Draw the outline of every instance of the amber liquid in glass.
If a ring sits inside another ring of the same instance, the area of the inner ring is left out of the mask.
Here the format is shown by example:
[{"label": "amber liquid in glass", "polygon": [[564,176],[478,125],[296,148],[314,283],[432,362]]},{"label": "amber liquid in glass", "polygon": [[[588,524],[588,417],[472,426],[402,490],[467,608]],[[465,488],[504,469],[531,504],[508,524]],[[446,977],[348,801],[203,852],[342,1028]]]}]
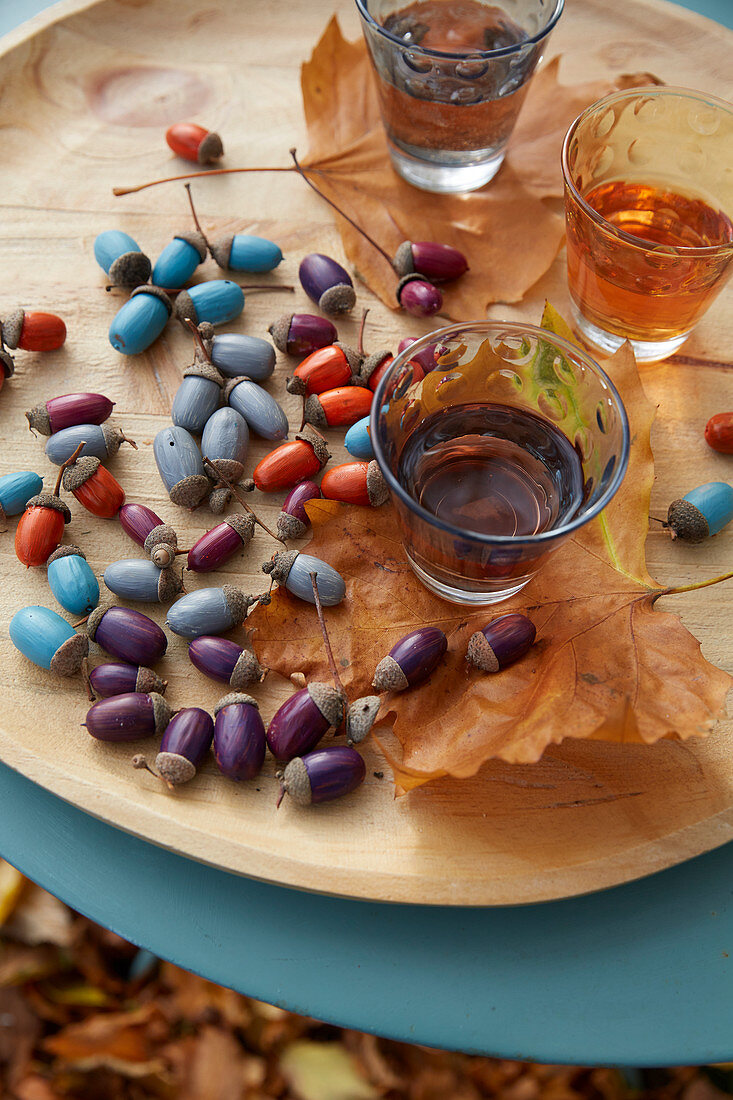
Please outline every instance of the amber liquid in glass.
[{"label": "amber liquid in glass", "polygon": [[708,205],[702,199],[647,184],[612,181],[601,184],[583,196],[586,202],[616,229],[636,239],[636,245],[595,224],[569,196],[567,245],[568,279],[572,295],[583,316],[600,328],[642,340],[661,340],[684,334],[694,326],[723,284],[724,275],[733,255],[733,249],[706,255],[686,254],[684,250],[717,247],[733,242],[733,223],[723,212]]}]

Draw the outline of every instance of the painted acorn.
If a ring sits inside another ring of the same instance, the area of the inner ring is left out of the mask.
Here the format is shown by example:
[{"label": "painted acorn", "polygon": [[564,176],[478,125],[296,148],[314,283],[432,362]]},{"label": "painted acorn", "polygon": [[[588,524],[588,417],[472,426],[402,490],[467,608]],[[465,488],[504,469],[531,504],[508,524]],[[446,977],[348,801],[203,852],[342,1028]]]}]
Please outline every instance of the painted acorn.
[{"label": "painted acorn", "polygon": [[25,413],[30,428],[45,436],[50,436],[70,427],[82,424],[100,425],[107,420],[114,406],[113,402],[103,395],[92,393],[76,393],[56,397],[34,407]]},{"label": "painted acorn", "polygon": [[48,492],[41,492],[27,501],[26,507],[17,526],[15,538],[15,550],[19,561],[27,567],[44,565],[51,553],[60,545],[63,536],[65,524],[71,520],[71,513],[64,501],[56,494]]},{"label": "painted acorn", "polygon": [[268,671],[262,668],[253,651],[244,649],[234,641],[216,636],[200,635],[189,643],[189,658],[196,668],[209,678],[228,684],[235,691],[239,691],[253,684],[263,682]]},{"label": "painted acorn", "polygon": [[302,431],[296,435],[295,440],[281,444],[262,459],[253,471],[252,482],[261,492],[273,492],[291,487],[319,472],[327,463],[331,456],[323,437],[309,425],[305,425]]},{"label": "painted acorn", "polygon": [[162,696],[155,692],[144,693],[138,692],[131,692],[111,697],[104,698],[92,705],[87,713],[84,725],[91,736],[98,740],[110,742],[123,742],[139,740],[161,734],[171,720],[172,711]]},{"label": "painted acorn", "polygon": [[214,709],[215,716],[213,746],[215,758],[220,771],[232,780],[245,781],[255,778],[262,769],[266,751],[266,733],[257,702],[249,695],[235,692],[225,696],[218,701]]},{"label": "painted acorn", "polygon": [[170,126],[166,132],[165,138],[170,149],[177,155],[187,160],[200,165],[208,165],[214,163],[222,157],[224,152],[222,141],[218,133],[210,131],[197,124],[186,122],[179,122]]},{"label": "painted acorn", "polygon": [[309,500],[321,498],[320,488],[314,481],[306,480],[297,484],[286,497],[277,521],[277,533],[280,538],[286,541],[302,538],[306,533],[311,523],[304,506]]},{"label": "painted acorn", "polygon": [[370,422],[371,418],[368,414],[350,427],[345,434],[344,445],[349,454],[358,460],[369,461],[375,457],[370,432]]},{"label": "painted acorn", "polygon": [[220,268],[249,273],[262,273],[271,271],[282,262],[283,255],[279,246],[270,240],[262,237],[238,233],[222,237],[211,245],[210,251],[213,259]]},{"label": "painted acorn", "polygon": [[334,606],[341,602],[346,593],[345,582],[339,573],[327,563],[316,557],[293,550],[276,553],[270,561],[263,563],[262,570],[280,585],[286,587],[292,594],[309,603],[315,604],[311,576],[314,572],[317,576],[317,581],[321,602],[326,606]]},{"label": "painted acorn", "polygon": [[239,333],[224,333],[213,337],[211,357],[214,366],[226,377],[246,377],[257,382],[264,381],[272,375],[276,361],[275,350],[269,342],[261,338]]},{"label": "painted acorn", "polygon": [[188,319],[196,325],[205,322],[215,325],[232,321],[241,314],[245,304],[244,294],[239,285],[229,280],[209,280],[192,286],[178,294],[175,305],[175,315],[184,325]]},{"label": "painted acorn", "polygon": [[[236,409],[226,406],[215,411],[206,422],[201,439],[201,447],[202,455],[216,463],[217,469],[229,480],[237,482],[242,476],[247,455],[249,442],[249,430],[246,420]],[[217,480],[217,472],[209,467],[208,472],[213,480]]]},{"label": "painted acorn", "polygon": [[29,500],[40,493],[43,487],[42,478],[33,471],[18,471],[0,476],[0,523],[8,517],[19,515],[24,511]]},{"label": "painted acorn", "polygon": [[176,290],[186,284],[200,265],[206,260],[209,251],[202,235],[194,231],[188,234],[177,234],[165,247],[156,261],[152,273],[152,284],[164,290]]},{"label": "painted acorn", "polygon": [[709,419],[705,427],[704,436],[707,443],[713,450],[725,454],[733,454],[733,412],[717,413]]},{"label": "painted acorn", "polygon": [[123,662],[105,662],[95,667],[89,674],[89,682],[92,689],[98,696],[103,698],[135,692],[163,694],[167,687],[167,681],[161,679],[152,669]]},{"label": "painted acorn", "polygon": [[402,691],[427,679],[437,666],[447,650],[447,638],[443,631],[435,627],[423,627],[404,636],[377,665],[372,685],[378,691]]},{"label": "painted acorn", "polygon": [[184,595],[169,608],[166,623],[173,632],[188,639],[194,639],[202,635],[216,635],[238,626],[245,618],[248,610],[257,600],[232,585],[219,586],[195,590]]},{"label": "painted acorn", "polygon": [[120,560],[110,563],[104,571],[103,578],[106,587],[117,596],[133,601],[166,603],[182,591],[182,579],[170,568],[159,568],[152,560],[137,558]]},{"label": "painted acorn", "polygon": [[36,665],[62,676],[72,676],[79,671],[88,653],[88,637],[76,633],[68,622],[56,612],[42,606],[27,606],[15,613],[9,625],[9,634],[14,647]]},{"label": "painted acorn", "polygon": [[183,428],[175,426],[159,430],[154,439],[154,456],[159,473],[173,503],[188,508],[195,508],[210,489],[210,482],[205,473],[201,453],[190,433]]},{"label": "painted acorn", "polygon": [[409,313],[414,316],[423,317],[433,316],[442,308],[443,300],[440,290],[421,276],[417,274],[403,276],[398,284],[396,293],[399,304]]},{"label": "painted acorn", "polygon": [[173,308],[169,297],[161,288],[151,285],[147,286],[143,285],[136,288],[117,313],[110,326],[108,335],[110,343],[118,351],[127,355],[139,354],[148,349],[161,334],[167,323]]},{"label": "painted acorn", "polygon": [[111,285],[123,287],[134,288],[147,283],[151,273],[151,262],[131,236],[119,230],[108,230],[99,234],[94,241],[94,253],[96,261],[109,278]]},{"label": "painted acorn", "polygon": [[288,433],[288,424],[287,417],[282,408],[269,393],[247,378],[234,377],[228,382],[224,391],[227,402],[243,416],[251,431],[266,439],[279,440],[286,438]]},{"label": "painted acorn", "polygon": [[[13,376],[15,370],[13,357],[0,345],[0,391],[4,384],[5,380]],[[0,330],[0,339],[3,333]]]},{"label": "painted acorn", "polygon": [[[424,374],[429,373],[436,368],[439,354],[439,345],[434,344],[430,344],[417,353],[411,358],[411,362],[417,363],[422,367]],[[409,347],[417,342],[419,338],[413,338],[410,337],[401,339],[398,345],[398,352],[401,353]],[[420,380],[415,377],[415,381]]]},{"label": "painted acorn", "polygon": [[210,714],[199,707],[189,707],[178,711],[170,721],[166,727],[155,763],[160,776],[171,786],[178,786],[191,780],[208,753],[214,736],[214,724]]},{"label": "painted acorn", "polygon": [[337,342],[329,346],[321,348],[307,356],[298,366],[291,377],[287,379],[286,388],[289,393],[300,395],[318,394],[343,386],[349,385],[359,370],[362,358],[358,352],[346,345]]},{"label": "painted acorn", "polygon": [[201,433],[206,423],[219,406],[225,379],[212,364],[198,360],[184,371],[183,379],[175,395],[171,410],[171,418],[174,424],[192,433]]},{"label": "painted acorn", "polygon": [[281,790],[278,805],[287,793],[298,806],[306,806],[334,800],[351,793],[361,785],[365,778],[366,770],[363,758],[355,749],[345,746],[330,746],[290,760],[280,778]]},{"label": "painted acorn", "polygon": [[189,570],[199,573],[208,572],[218,569],[248,545],[254,535],[255,519],[251,513],[243,514],[238,513],[227,517],[223,522],[201,536],[188,552],[187,565]]},{"label": "painted acorn", "polygon": [[[388,370],[394,361],[394,357],[391,353],[379,352],[366,358],[363,362],[358,380],[360,384],[367,385],[371,391],[375,392],[383,376]],[[425,373],[420,363],[411,360],[409,364],[412,371],[412,383],[421,381]]]},{"label": "painted acorn", "polygon": [[163,521],[159,516],[146,506],[133,503],[124,503],[117,515],[124,530],[138,545],[142,546],[156,566],[161,569],[171,566],[175,559],[178,546],[177,535],[174,529]]},{"label": "painted acorn", "polygon": [[347,741],[348,746],[357,744],[364,740],[371,730],[380,708],[381,700],[379,696],[372,695],[358,698],[348,707],[345,724]]},{"label": "painted acorn", "polygon": [[312,424],[321,431],[334,427],[349,426],[364,417],[370,411],[373,395],[372,390],[359,386],[349,386],[333,389],[317,395],[313,394],[306,400],[304,415],[305,421]]},{"label": "painted acorn", "polygon": [[466,655],[467,660],[482,671],[493,673],[521,658],[533,646],[536,635],[536,629],[532,621],[526,616],[520,613],[508,613],[493,620],[472,635],[468,644]]},{"label": "painted acorn", "polygon": [[67,329],[63,319],[56,315],[48,312],[18,309],[11,312],[0,326],[0,337],[5,346],[13,350],[17,348],[28,351],[46,352],[59,349],[65,342]]},{"label": "painted acorn", "polygon": [[267,729],[267,743],[273,755],[279,760],[286,761],[309,751],[316,745],[331,727],[338,727],[343,720],[345,707],[345,696],[340,690],[326,683],[314,682],[292,695],[276,712]]},{"label": "painted acorn", "polygon": [[468,270],[468,263],[464,254],[454,247],[433,242],[414,242],[406,241],[398,248],[393,261],[393,267],[399,276],[417,273],[425,277],[432,282],[443,282],[458,278]]},{"label": "painted acorn", "polygon": [[[268,329],[277,348],[284,353],[295,356],[307,356],[319,349],[332,345],[337,341],[338,335],[335,326],[325,318],[313,314],[282,314]],[[248,374],[246,370],[238,373]]]},{"label": "painted acorn", "polygon": [[325,313],[334,316],[350,311],[354,306],[356,298],[351,278],[344,268],[334,260],[322,254],[315,253],[305,256],[299,267],[299,279],[305,292],[318,306]]},{"label": "painted acorn", "polygon": [[673,539],[678,538],[693,543],[699,543],[721,531],[733,518],[733,487],[725,482],[711,482],[697,487],[669,505],[666,525]]},{"label": "painted acorn", "polygon": [[385,503],[389,495],[387,486],[376,460],[368,462],[357,462],[342,464],[332,468],[324,474],[321,483],[321,491],[324,498],[360,505],[378,507]]},{"label": "painted acorn", "polygon": [[101,518],[113,519],[117,514],[125,499],[124,491],[117,481],[101,463],[97,457],[80,457],[63,471],[63,486],[66,491],[72,492],[76,499],[91,513]]},{"label": "painted acorn", "polygon": [[86,615],[92,612],[99,602],[100,592],[98,581],[80,548],[73,545],[61,546],[50,555],[47,564],[47,577],[52,593],[60,605],[67,611],[75,615]]},{"label": "painted acorn", "polygon": [[49,437],[45,446],[45,454],[53,464],[60,466],[72,456],[81,443],[85,444],[78,453],[80,457],[95,457],[101,460],[115,456],[123,442],[137,449],[136,443],[125,436],[120,428],[104,424],[91,424],[78,424],[67,427]]},{"label": "painted acorn", "polygon": [[165,654],[167,647],[167,637],[161,627],[147,616],[133,609],[106,605],[95,608],[86,623],[86,631],[90,639],[95,642],[110,655],[131,664],[149,666],[156,664]]}]

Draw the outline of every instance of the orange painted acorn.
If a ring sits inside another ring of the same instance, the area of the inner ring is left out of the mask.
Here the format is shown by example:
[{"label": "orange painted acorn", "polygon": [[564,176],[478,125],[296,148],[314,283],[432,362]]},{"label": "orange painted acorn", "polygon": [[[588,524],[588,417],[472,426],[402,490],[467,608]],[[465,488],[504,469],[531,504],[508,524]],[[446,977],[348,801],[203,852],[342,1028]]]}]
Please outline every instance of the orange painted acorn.
[{"label": "orange painted acorn", "polygon": [[710,418],[706,425],[704,434],[707,444],[713,449],[720,453],[727,454],[733,454],[733,412],[725,412],[716,414]]},{"label": "orange painted acorn", "polygon": [[294,441],[284,443],[265,456],[255,468],[251,479],[243,483],[243,488],[248,491],[255,487],[264,492],[271,492],[291,487],[315,474],[323,468],[331,457],[323,437],[309,425],[305,425]]},{"label": "orange painted acorn", "polygon": [[313,394],[306,400],[304,420],[322,430],[330,427],[347,426],[361,419],[369,413],[373,396],[371,389],[357,386],[342,386],[317,395]]},{"label": "orange painted acorn", "polygon": [[360,505],[377,507],[385,503],[388,497],[388,488],[376,461],[369,462],[351,462],[334,467],[325,473],[321,482],[321,491],[324,498]]},{"label": "orange painted acorn", "polygon": [[5,345],[13,350],[17,348],[24,350],[42,352],[56,350],[64,344],[66,336],[66,327],[64,321],[55,314],[38,311],[26,311],[19,308],[10,314],[2,324],[2,338]]},{"label": "orange painted acorn", "polygon": [[64,489],[71,492],[88,511],[102,518],[114,518],[125,501],[125,494],[118,482],[101,463],[97,457],[86,456],[78,459],[65,469],[63,475],[63,483]]},{"label": "orange painted acorn", "polygon": [[18,560],[27,567],[43,565],[52,553],[60,544],[63,537],[65,524],[71,520],[71,514],[67,506],[58,495],[48,492],[42,492],[29,500],[16,530],[15,549]]},{"label": "orange painted acorn", "polygon": [[166,132],[166,142],[174,153],[189,161],[203,165],[214,163],[223,155],[223,145],[219,135],[193,123],[182,122],[171,125]]},{"label": "orange painted acorn", "polygon": [[286,387],[289,393],[301,395],[319,394],[335,388],[349,384],[359,370],[362,356],[349,347],[338,342],[329,346],[316,350],[305,358],[287,381]]}]

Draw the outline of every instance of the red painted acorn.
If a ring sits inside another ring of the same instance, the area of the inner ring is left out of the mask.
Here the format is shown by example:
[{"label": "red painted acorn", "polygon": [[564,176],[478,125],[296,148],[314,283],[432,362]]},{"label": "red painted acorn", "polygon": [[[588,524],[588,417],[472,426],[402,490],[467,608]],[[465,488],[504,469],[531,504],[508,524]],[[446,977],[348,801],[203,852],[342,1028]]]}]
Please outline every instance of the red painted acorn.
[{"label": "red painted acorn", "polygon": [[166,142],[174,153],[189,161],[203,165],[207,165],[215,162],[223,156],[223,145],[220,137],[217,133],[209,131],[197,124],[185,122],[181,122],[171,125],[166,132]]},{"label": "red painted acorn", "polygon": [[313,394],[307,400],[305,406],[305,420],[321,430],[334,427],[348,426],[361,419],[369,413],[374,392],[367,388],[356,386],[344,386],[317,395]]},{"label": "red painted acorn", "polygon": [[362,357],[348,346],[338,342],[313,352],[302,361],[288,380],[286,386],[288,392],[299,395],[317,394],[349,384],[354,376],[358,373]]},{"label": "red painted acorn", "polygon": [[51,554],[62,542],[65,524],[71,520],[70,510],[57,494],[43,492],[29,500],[17,526],[15,540],[15,550],[19,561],[27,567],[45,564]]},{"label": "red painted acorn", "polygon": [[38,311],[26,311],[18,309],[11,313],[1,325],[0,330],[4,344],[13,350],[19,348],[23,350],[43,352],[56,350],[64,344],[66,336],[66,327],[64,321],[55,314]]},{"label": "red painted acorn", "polygon": [[733,412],[724,412],[717,414],[710,418],[705,427],[705,439],[708,445],[717,452],[725,454],[733,454]]},{"label": "red painted acorn", "polygon": [[78,459],[64,470],[63,479],[64,489],[71,492],[88,511],[97,516],[110,519],[115,517],[124,503],[125,495],[120,485],[95,456],[86,456]]},{"label": "red painted acorn", "polygon": [[[291,487],[319,472],[327,463],[331,456],[324,439],[311,425],[306,424],[295,440],[281,444],[260,461],[253,471],[252,482],[261,492],[273,492]],[[252,488],[246,481],[243,487]]]},{"label": "red painted acorn", "polygon": [[321,491],[324,498],[360,505],[377,507],[385,503],[389,495],[385,480],[376,461],[369,462],[354,462],[342,464],[332,468],[324,474],[321,483]]}]

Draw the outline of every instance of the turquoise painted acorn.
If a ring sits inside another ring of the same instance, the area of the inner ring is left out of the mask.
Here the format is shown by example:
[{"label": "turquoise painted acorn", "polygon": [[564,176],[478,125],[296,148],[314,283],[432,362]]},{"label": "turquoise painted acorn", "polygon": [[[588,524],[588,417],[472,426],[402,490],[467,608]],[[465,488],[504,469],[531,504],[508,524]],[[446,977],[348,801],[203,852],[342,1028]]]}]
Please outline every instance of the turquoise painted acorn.
[{"label": "turquoise painted acorn", "polygon": [[286,438],[288,433],[288,419],[282,408],[269,393],[247,378],[231,378],[225,388],[224,393],[229,405],[242,415],[251,430],[263,438],[271,440],[281,440]]},{"label": "turquoise painted acorn", "polygon": [[66,620],[53,610],[40,606],[27,606],[16,612],[9,625],[9,634],[14,646],[26,657],[35,664],[63,676],[70,676],[77,673],[88,653],[89,638],[85,635],[77,634]]},{"label": "turquoise painted acorn", "polygon": [[263,572],[270,574],[273,580],[285,587],[294,595],[307,602],[315,604],[311,574],[316,574],[318,591],[321,603],[325,606],[334,606],[341,602],[346,593],[345,582],[339,573],[327,563],[316,557],[293,550],[276,553],[272,559],[262,565]]},{"label": "turquoise painted acorn", "polygon": [[97,236],[94,243],[95,259],[109,277],[111,285],[134,288],[146,283],[151,276],[151,262],[131,236],[119,230],[107,230]]},{"label": "turquoise painted acorn", "polygon": [[172,312],[172,304],[166,293],[156,286],[139,286],[117,313],[110,326],[109,333],[109,341],[117,351],[129,355],[139,354],[148,349],[161,334]]},{"label": "turquoise painted acorn", "polygon": [[7,517],[17,515],[23,512],[28,501],[42,491],[43,483],[41,477],[32,471],[20,471],[0,476],[0,523]]},{"label": "turquoise painted acorn", "polygon": [[158,470],[172,502],[183,507],[196,508],[211,487],[204,470],[201,453],[192,436],[183,428],[175,426],[162,429],[156,434],[154,441],[154,456]]},{"label": "turquoise painted acorn", "polygon": [[215,325],[231,321],[240,315],[244,307],[244,294],[239,285],[229,280],[210,280],[194,285],[178,294],[175,306],[175,315],[185,325],[188,319],[196,325],[205,322]]},{"label": "turquoise painted acorn", "polygon": [[[242,476],[247,455],[249,440],[249,431],[247,423],[243,416],[233,408],[227,406],[216,410],[205,423],[201,440],[201,454],[216,462],[218,471],[230,481],[237,482]],[[212,477],[216,478],[216,471],[210,471]]]},{"label": "turquoise painted acorn", "polygon": [[721,531],[733,518],[733,486],[724,482],[711,482],[700,486],[687,493],[683,498],[673,501],[669,506],[666,526],[670,531],[672,538],[679,538],[692,543],[701,542]]},{"label": "turquoise painted acorn", "polygon": [[230,585],[219,587],[213,587],[195,590],[184,595],[169,608],[166,623],[174,633],[189,639],[194,639],[204,635],[218,635],[240,624],[244,619],[250,606],[257,602],[257,598],[249,596],[239,589]]},{"label": "turquoise painted acorn", "polygon": [[212,257],[220,268],[251,273],[269,272],[279,265],[283,258],[282,252],[278,245],[265,238],[243,234],[225,236],[210,247]]},{"label": "turquoise painted acorn", "polygon": [[254,381],[262,381],[273,375],[276,359],[275,350],[269,342],[261,338],[237,333],[225,333],[214,337],[211,355],[212,362],[222,374],[228,377],[246,376]]},{"label": "turquoise painted acorn", "polygon": [[70,458],[80,444],[84,444],[83,449],[79,452],[78,457],[96,457],[101,461],[116,455],[121,444],[125,442],[137,449],[136,443],[126,437],[120,428],[108,425],[84,424],[70,426],[49,437],[46,443],[45,452],[49,460],[59,467]]},{"label": "turquoise painted acorn", "polygon": [[115,561],[106,567],[103,576],[104,583],[111,592],[125,599],[143,602],[168,602],[182,590],[182,579],[169,567],[160,569],[151,559],[133,558]]},{"label": "turquoise painted acorn", "polygon": [[220,404],[224,379],[217,369],[210,363],[198,358],[191,366],[184,371],[183,379],[174,398],[171,411],[171,418],[174,424],[193,433],[201,433],[206,423]]},{"label": "turquoise painted acorn", "polygon": [[67,611],[75,615],[89,615],[99,603],[100,593],[98,581],[80,548],[74,545],[65,545],[59,547],[49,558],[47,564],[47,576],[50,588],[59,604]]},{"label": "turquoise painted acorn", "polygon": [[370,423],[370,415],[367,415],[349,428],[344,439],[344,445],[347,451],[355,458],[366,461],[374,459],[374,452],[369,429]]},{"label": "turquoise painted acorn", "polygon": [[152,276],[152,283],[164,290],[173,290],[185,286],[196,270],[207,259],[207,246],[202,234],[195,232],[188,234],[176,235],[163,250],[153,267]]}]

